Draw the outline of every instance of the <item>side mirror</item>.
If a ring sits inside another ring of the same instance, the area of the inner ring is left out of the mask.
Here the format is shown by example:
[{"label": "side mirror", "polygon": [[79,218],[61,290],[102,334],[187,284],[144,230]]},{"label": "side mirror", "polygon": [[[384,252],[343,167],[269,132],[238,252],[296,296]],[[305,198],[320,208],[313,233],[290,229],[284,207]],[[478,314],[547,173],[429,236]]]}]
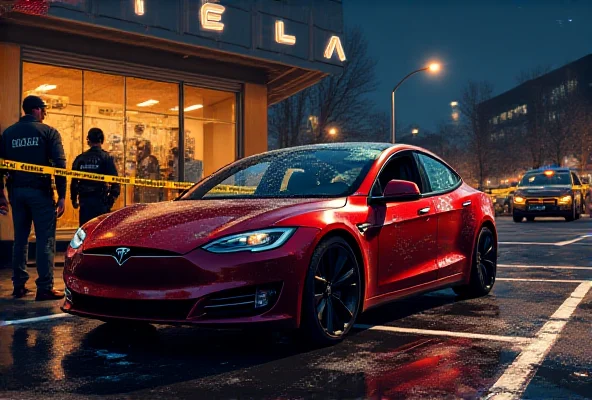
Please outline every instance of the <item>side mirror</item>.
[{"label": "side mirror", "polygon": [[379,203],[403,201],[410,201],[419,199],[421,195],[419,188],[414,182],[399,180],[392,180],[387,183],[382,196],[369,198],[372,203]]}]

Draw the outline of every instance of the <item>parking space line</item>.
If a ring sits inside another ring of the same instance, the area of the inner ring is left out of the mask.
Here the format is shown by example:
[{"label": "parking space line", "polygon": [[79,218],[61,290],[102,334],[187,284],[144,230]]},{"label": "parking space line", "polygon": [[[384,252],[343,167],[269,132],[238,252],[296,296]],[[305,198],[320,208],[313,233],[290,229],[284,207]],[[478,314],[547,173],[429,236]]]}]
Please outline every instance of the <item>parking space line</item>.
[{"label": "parking space line", "polygon": [[564,246],[576,243],[577,242],[587,238],[592,237],[592,235],[588,234],[589,235],[583,235],[577,238],[571,240],[551,243],[552,242],[498,242],[498,244],[505,245],[531,245],[554,246]]},{"label": "parking space line", "polygon": [[531,269],[564,269],[569,270],[573,269],[574,270],[592,270],[592,267],[569,266],[558,266],[528,265],[524,265],[502,264],[497,264],[497,267],[502,268],[508,268]]},{"label": "parking space line", "polygon": [[513,363],[508,367],[504,373],[490,389],[486,399],[518,399],[522,394],[538,369],[557,340],[561,332],[579,304],[584,298],[592,286],[592,282],[588,281],[579,285],[550,318],[539,331],[536,335],[534,340],[521,352]]},{"label": "parking space line", "polygon": [[429,330],[388,326],[381,326],[357,324],[353,328],[368,330],[384,331],[398,333],[408,333],[421,335],[440,336],[460,337],[463,338],[480,339],[494,341],[509,342],[522,345],[526,345],[530,343],[532,339],[526,337],[504,336],[481,334],[466,332],[443,331],[439,330]]},{"label": "parking space line", "polygon": [[58,313],[60,314],[55,314],[38,317],[23,319],[16,320],[0,321],[0,327],[5,326],[22,324],[39,322],[56,319],[73,316],[71,314],[63,313]]},{"label": "parking space line", "polygon": [[521,278],[497,278],[496,276],[496,281],[511,281],[534,282],[538,282],[561,283],[579,283],[592,282],[592,281],[588,280],[569,280],[551,279]]}]

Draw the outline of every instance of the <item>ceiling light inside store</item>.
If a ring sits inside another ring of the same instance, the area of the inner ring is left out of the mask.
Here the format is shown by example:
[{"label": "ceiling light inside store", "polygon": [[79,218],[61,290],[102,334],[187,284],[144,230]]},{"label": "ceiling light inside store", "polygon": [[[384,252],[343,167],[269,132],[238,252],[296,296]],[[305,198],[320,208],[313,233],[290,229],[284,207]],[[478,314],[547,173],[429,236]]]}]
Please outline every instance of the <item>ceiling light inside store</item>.
[{"label": "ceiling light inside store", "polygon": [[146,107],[155,105],[159,103],[159,101],[150,99],[144,102],[140,103],[137,104],[138,107]]},{"label": "ceiling light inside store", "polygon": [[40,92],[45,92],[56,89],[58,85],[44,84],[36,88],[35,91]]},{"label": "ceiling light inside store", "polygon": [[[201,104],[195,104],[197,105],[192,105],[185,108],[184,109],[185,113],[186,112],[197,110],[203,108],[203,105]],[[179,107],[177,106],[172,108],[171,107],[170,111],[179,111]]]},{"label": "ceiling light inside store", "polygon": [[184,109],[185,112],[197,110],[203,108],[203,105],[201,104],[197,104],[189,106]]}]

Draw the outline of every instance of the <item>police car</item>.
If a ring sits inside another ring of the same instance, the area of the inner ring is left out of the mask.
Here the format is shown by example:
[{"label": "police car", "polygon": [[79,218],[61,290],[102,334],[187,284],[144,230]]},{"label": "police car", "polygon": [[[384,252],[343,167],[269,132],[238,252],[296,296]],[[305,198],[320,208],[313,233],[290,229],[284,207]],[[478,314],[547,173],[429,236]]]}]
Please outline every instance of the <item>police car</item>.
[{"label": "police car", "polygon": [[525,218],[529,221],[533,221],[537,217],[564,217],[566,221],[572,221],[580,218],[581,214],[585,213],[585,204],[582,184],[575,172],[567,168],[550,167],[537,169],[526,172],[518,184],[513,199],[513,219],[516,223],[521,222]]}]

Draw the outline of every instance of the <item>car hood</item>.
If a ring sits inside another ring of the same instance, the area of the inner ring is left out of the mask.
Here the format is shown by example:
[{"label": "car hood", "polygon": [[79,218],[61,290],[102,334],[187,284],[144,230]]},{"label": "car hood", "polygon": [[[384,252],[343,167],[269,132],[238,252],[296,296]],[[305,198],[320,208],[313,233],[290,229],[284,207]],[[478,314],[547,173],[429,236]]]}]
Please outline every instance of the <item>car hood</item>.
[{"label": "car hood", "polygon": [[88,235],[84,245],[84,250],[103,247],[139,247],[163,250],[184,254],[208,242],[212,239],[237,232],[268,227],[287,217],[316,210],[345,207],[346,199],[304,199],[194,200],[179,201],[150,204],[138,204],[121,209],[104,218]]},{"label": "car hood", "polygon": [[528,196],[535,196],[548,197],[559,196],[571,193],[571,190],[569,186],[558,186],[554,187],[544,187],[522,188],[518,188],[515,195]]}]

